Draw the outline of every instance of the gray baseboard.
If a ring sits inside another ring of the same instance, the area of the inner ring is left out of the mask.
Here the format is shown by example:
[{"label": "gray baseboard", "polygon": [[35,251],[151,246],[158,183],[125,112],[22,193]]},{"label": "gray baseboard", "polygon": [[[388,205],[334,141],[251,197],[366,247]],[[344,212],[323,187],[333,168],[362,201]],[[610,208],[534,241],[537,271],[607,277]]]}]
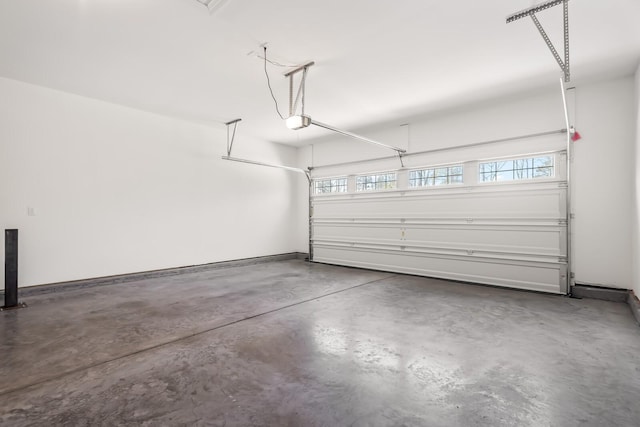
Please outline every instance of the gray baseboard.
[{"label": "gray baseboard", "polygon": [[633,314],[639,325],[640,323],[640,301],[633,291],[629,291],[627,303],[628,303]]},{"label": "gray baseboard", "polygon": [[[19,289],[19,296],[30,296],[69,291],[100,286],[118,284],[153,278],[179,275],[225,268],[248,266],[257,264],[295,259],[300,260],[308,260],[308,254],[297,252],[283,254],[234,260],[189,266],[118,275],[56,283],[33,286]],[[622,302],[628,304],[636,320],[640,325],[640,302],[633,291],[580,284],[576,284],[571,289],[571,297],[597,299],[615,302]],[[5,292],[0,292],[1,296]]]},{"label": "gray baseboard", "polygon": [[577,298],[585,298],[596,299],[615,302],[620,302],[624,303],[627,302],[629,291],[624,289],[618,289],[582,284],[577,284],[571,288],[571,296]]},{"label": "gray baseboard", "polygon": [[[19,288],[19,296],[22,297],[69,291],[93,287],[118,284],[159,277],[172,276],[193,273],[223,268],[238,267],[285,260],[300,259],[304,260],[307,254],[294,252],[290,253],[227,261],[165,269],[110,276],[47,284]],[[0,295],[4,295],[1,291]]]},{"label": "gray baseboard", "polygon": [[640,325],[640,302],[632,290],[628,290],[602,287],[591,285],[577,284],[571,288],[571,296],[578,298],[588,298],[616,302],[620,302],[628,304],[633,315],[638,324]]}]

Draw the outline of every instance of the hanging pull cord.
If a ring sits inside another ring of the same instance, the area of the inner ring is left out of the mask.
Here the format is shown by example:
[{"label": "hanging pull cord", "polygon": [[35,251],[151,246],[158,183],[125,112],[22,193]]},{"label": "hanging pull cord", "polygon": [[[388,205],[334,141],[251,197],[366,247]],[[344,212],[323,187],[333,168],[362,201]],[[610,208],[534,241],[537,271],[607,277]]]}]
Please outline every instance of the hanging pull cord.
[{"label": "hanging pull cord", "polygon": [[283,120],[285,120],[285,118],[281,113],[279,109],[278,103],[273,91],[270,81],[270,79],[267,68],[267,62],[271,62],[267,59],[267,47],[265,46],[263,47],[264,51],[264,72],[266,77],[268,88],[275,105],[276,111],[279,117]]}]

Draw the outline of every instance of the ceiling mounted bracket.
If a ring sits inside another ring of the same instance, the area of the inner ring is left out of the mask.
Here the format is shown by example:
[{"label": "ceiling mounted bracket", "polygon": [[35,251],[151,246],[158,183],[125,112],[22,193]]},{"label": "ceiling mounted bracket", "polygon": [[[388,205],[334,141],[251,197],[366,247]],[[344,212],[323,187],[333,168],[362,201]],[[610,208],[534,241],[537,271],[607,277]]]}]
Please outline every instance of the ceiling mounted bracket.
[{"label": "ceiling mounted bracket", "polygon": [[[565,82],[570,82],[570,66],[569,35],[568,0],[551,0],[513,14],[506,18],[506,24],[530,16],[534,24],[563,72]],[[548,36],[535,14],[539,12],[558,5],[563,4],[564,48],[564,61],[561,57]]]},{"label": "ceiling mounted bracket", "polygon": [[[305,110],[305,93],[306,79],[308,68],[315,64],[312,60],[296,68],[285,73],[285,77],[289,79],[289,117],[294,116],[298,108],[298,104],[302,99],[301,106],[301,115],[304,116]],[[294,101],[294,83],[295,75],[302,72],[302,77],[300,81]]]},{"label": "ceiling mounted bracket", "polygon": [[[231,156],[231,153],[233,145],[235,138],[236,131],[238,123],[243,119],[239,118],[225,123],[227,130],[227,156]],[[232,133],[230,133],[230,129],[231,125],[233,125],[233,129]]]}]

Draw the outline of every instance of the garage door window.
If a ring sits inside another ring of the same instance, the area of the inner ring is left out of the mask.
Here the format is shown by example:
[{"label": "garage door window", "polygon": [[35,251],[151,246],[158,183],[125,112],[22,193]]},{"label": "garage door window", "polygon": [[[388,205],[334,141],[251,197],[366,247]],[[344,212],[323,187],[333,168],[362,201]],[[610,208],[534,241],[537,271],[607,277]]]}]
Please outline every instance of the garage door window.
[{"label": "garage door window", "polygon": [[527,158],[503,160],[479,163],[479,182],[494,182],[532,179],[545,178],[550,178],[554,176],[554,160],[553,156],[541,156]]},{"label": "garage door window", "polygon": [[448,167],[423,169],[410,171],[409,176],[409,187],[413,188],[429,186],[434,186],[454,184],[459,184],[463,183],[463,169],[462,165],[457,165]]},{"label": "garage door window", "polygon": [[347,178],[327,178],[329,179],[314,180],[314,186],[315,194],[339,193],[343,193],[347,192]]},{"label": "garage door window", "polygon": [[391,173],[386,173],[356,176],[356,191],[366,191],[385,190],[397,188],[397,176],[395,172]]}]

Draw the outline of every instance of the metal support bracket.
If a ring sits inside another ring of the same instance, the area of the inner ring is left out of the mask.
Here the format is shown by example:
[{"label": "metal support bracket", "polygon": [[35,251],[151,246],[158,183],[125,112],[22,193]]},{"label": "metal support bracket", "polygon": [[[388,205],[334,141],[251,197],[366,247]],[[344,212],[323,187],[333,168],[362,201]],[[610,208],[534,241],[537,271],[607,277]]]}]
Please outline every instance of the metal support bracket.
[{"label": "metal support bracket", "polygon": [[[301,100],[301,115],[305,115],[305,93],[306,79],[308,68],[314,65],[316,63],[311,61],[285,73],[285,77],[289,78],[289,117],[296,115],[296,112],[298,108],[298,104]],[[302,77],[300,81],[294,101],[294,76],[300,72],[302,72]]]},{"label": "metal support bracket", "polygon": [[[237,126],[237,124],[243,119],[239,118],[226,123],[225,124],[227,128],[227,156],[231,156],[231,153],[235,137]],[[230,136],[230,126],[233,125],[233,131]]]},{"label": "metal support bracket", "polygon": [[[515,13],[507,17],[506,23],[508,23],[530,16],[533,22],[564,74],[564,82],[570,82],[570,64],[569,35],[568,0],[551,0],[533,7]],[[563,4],[564,32],[564,61],[561,57],[548,36],[535,14],[540,11],[548,9],[559,4]]]}]

